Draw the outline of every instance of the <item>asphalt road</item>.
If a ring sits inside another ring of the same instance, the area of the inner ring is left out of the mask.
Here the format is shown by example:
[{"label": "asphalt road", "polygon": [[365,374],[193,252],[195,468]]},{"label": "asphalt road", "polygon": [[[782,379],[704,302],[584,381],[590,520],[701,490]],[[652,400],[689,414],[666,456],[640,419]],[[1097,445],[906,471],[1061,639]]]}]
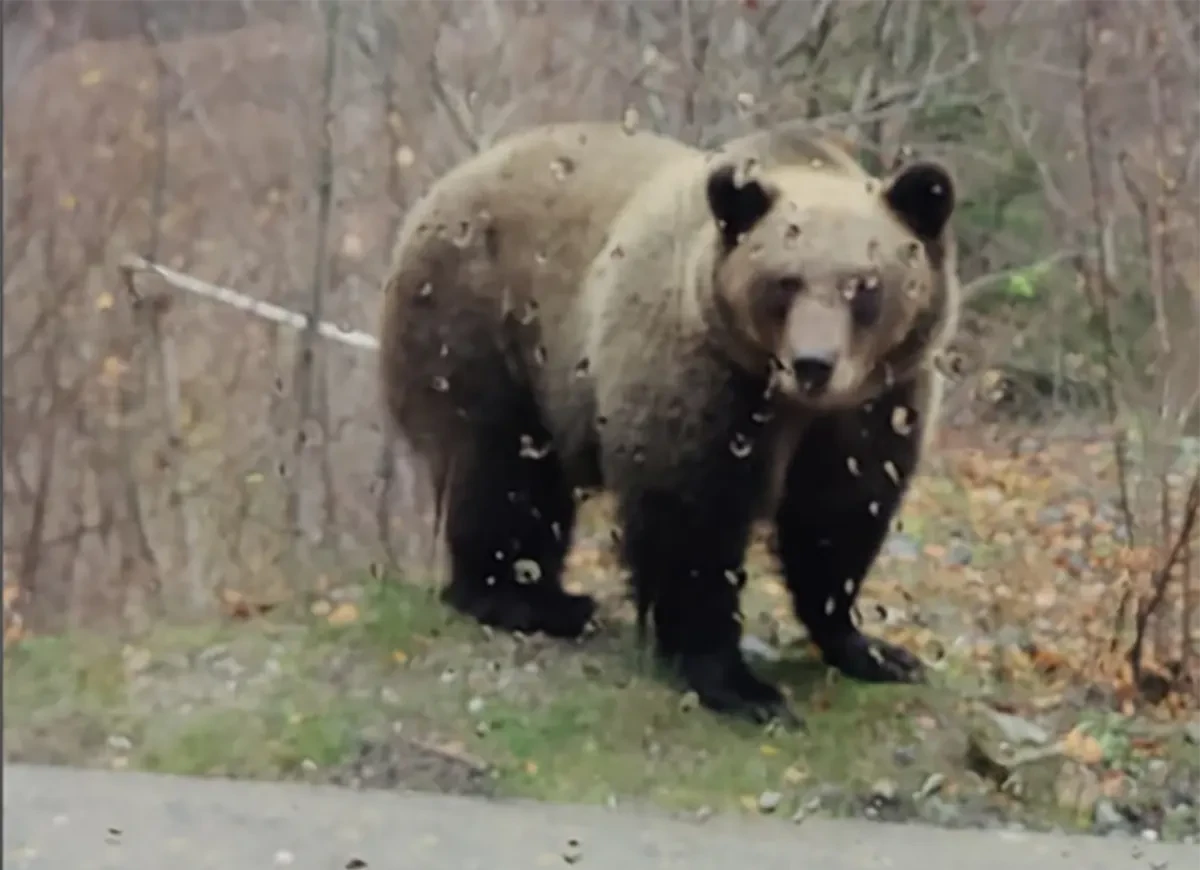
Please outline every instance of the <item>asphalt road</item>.
[{"label": "asphalt road", "polygon": [[756,870],[1008,870],[1180,870],[1200,867],[1200,847],[1106,839],[976,831],[954,831],[866,822],[809,820],[798,826],[777,820],[711,819],[704,823],[595,807],[572,807],[401,793],[365,792],[290,784],[252,783],[20,765],[4,765],[3,866],[9,870],[231,870],[288,867],[304,870],[525,870],[571,866],[620,870],[731,870],[747,865]]}]

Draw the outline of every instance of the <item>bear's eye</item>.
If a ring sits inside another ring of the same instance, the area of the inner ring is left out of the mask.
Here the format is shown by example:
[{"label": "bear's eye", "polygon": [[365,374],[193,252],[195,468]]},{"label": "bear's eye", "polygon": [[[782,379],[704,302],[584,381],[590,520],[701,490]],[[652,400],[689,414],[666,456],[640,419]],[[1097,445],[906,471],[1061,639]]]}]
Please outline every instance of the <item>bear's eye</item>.
[{"label": "bear's eye", "polygon": [[795,296],[803,289],[804,285],[803,279],[795,276],[788,276],[779,279],[777,285],[780,295],[785,296]]},{"label": "bear's eye", "polygon": [[795,276],[786,276],[775,280],[768,287],[766,298],[767,304],[772,315],[779,318],[786,317],[797,295],[803,290],[804,284],[803,279]]},{"label": "bear's eye", "polygon": [[882,298],[880,282],[877,277],[871,276],[859,279],[854,282],[848,295],[853,318],[858,325],[864,327],[869,327],[877,320],[881,312]]}]

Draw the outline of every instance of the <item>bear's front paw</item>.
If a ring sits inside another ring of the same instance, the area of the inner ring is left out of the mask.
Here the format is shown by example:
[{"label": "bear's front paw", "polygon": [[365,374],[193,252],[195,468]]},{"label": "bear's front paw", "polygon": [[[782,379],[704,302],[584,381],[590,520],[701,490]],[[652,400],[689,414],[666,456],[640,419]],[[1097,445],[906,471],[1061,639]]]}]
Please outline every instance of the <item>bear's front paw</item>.
[{"label": "bear's front paw", "polygon": [[848,677],[865,682],[884,683],[919,683],[925,680],[925,668],[921,661],[913,654],[904,648],[854,630],[833,641],[822,645],[823,656],[827,664],[837,669]]},{"label": "bear's front paw", "polygon": [[801,728],[804,722],[791,708],[777,687],[755,676],[735,648],[735,651],[684,655],[680,658],[680,670],[689,689],[695,692],[701,705],[713,711],[745,718],[758,724],[765,724],[772,721],[789,728]]}]

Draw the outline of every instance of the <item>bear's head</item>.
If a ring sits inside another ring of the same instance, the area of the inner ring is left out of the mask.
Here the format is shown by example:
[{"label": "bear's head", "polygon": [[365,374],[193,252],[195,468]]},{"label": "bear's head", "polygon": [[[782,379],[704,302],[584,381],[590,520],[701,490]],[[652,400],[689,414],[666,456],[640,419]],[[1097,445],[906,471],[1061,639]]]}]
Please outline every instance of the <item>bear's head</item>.
[{"label": "bear's head", "polygon": [[757,368],[766,365],[773,371],[772,384],[785,396],[810,408],[835,409],[862,404],[925,364],[956,318],[958,285],[948,223],[955,206],[954,182],[944,167],[932,162],[913,162],[883,180],[814,161],[760,167],[753,162],[719,162],[707,172],[706,193],[715,228],[710,288],[721,340],[740,364]]}]

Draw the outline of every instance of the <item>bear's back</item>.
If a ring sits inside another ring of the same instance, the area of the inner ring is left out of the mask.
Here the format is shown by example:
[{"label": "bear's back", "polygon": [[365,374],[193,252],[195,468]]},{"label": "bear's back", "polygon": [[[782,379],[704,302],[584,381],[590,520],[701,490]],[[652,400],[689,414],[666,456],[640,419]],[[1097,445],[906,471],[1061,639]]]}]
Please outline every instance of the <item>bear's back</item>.
[{"label": "bear's back", "polygon": [[[444,270],[449,260],[473,274],[485,268],[492,278],[501,277],[515,306],[532,300],[551,318],[563,295],[573,296],[585,267],[599,250],[612,220],[636,189],[661,169],[694,151],[681,143],[649,132],[628,133],[618,124],[574,123],[542,126],[509,137],[443,175],[409,213],[401,233],[396,256],[397,267],[433,258]],[[484,289],[468,276],[467,285]]]}]

